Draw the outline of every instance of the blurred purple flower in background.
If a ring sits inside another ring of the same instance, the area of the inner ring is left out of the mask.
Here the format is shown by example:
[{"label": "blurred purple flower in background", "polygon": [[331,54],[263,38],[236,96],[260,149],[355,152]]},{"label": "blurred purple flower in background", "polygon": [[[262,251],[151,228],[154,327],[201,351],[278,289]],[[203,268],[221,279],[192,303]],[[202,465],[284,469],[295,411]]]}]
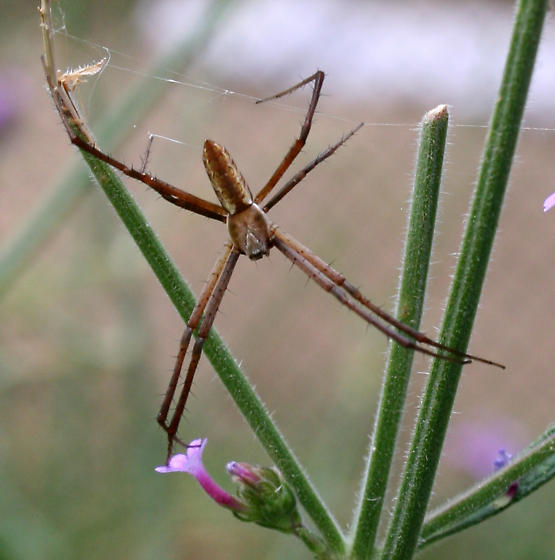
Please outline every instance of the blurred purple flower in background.
[{"label": "blurred purple flower in background", "polygon": [[[446,453],[445,458],[451,467],[464,471],[474,479],[481,479],[491,474],[493,460],[496,469],[503,468],[501,461],[507,461],[512,457],[505,450],[506,448],[515,449],[520,449],[526,440],[521,427],[510,418],[506,418],[497,422],[482,423],[473,421],[455,422],[451,428],[446,443]],[[499,453],[496,459],[495,453]]]},{"label": "blurred purple flower in background", "polygon": [[505,467],[511,460],[513,456],[509,453],[503,448],[498,450],[498,454],[497,458],[493,461],[494,470],[499,470]]},{"label": "blurred purple flower in background", "polygon": [[544,204],[544,212],[546,212],[555,206],[555,192],[554,192],[545,199]]},{"label": "blurred purple flower in background", "polygon": [[16,120],[19,115],[23,110],[23,107],[28,96],[27,80],[25,80],[19,71],[15,70],[4,69],[0,71],[0,135],[4,133]]}]

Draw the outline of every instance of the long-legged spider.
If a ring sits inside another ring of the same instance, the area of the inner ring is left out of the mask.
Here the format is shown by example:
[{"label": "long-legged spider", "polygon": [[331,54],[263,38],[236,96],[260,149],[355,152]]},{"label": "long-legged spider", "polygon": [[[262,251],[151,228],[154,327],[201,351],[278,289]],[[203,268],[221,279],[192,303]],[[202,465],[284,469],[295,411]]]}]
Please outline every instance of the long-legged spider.
[{"label": "long-legged spider", "polygon": [[[212,140],[204,142],[203,161],[220,206],[179,189],[147,173],[144,168],[137,170],[106,154],[74,132],[68,121],[67,111],[59,96],[53,96],[72,143],[127,175],[148,185],[173,204],[215,220],[226,223],[229,235],[222,256],[218,258],[211,273],[189,318],[180,342],[179,351],[168,387],[157,417],[158,422],[168,435],[168,459],[171,454],[174,441],[181,443],[176,434],[184,411],[205,340],[208,335],[238,259],[243,254],[253,261],[268,255],[271,248],[275,247],[310,278],[364,320],[401,345],[428,355],[455,362],[466,363],[475,360],[503,368],[501,364],[445,346],[431,339],[424,334],[402,323],[373,303],[342,275],[299,242],[279,229],[267,216],[268,211],[320,163],[329,157],[362,127],[361,123],[324,151],[291,178],[268,199],[269,195],[305,145],[319,99],[324,78],[321,70],[291,87],[256,103],[282,97],[310,83],[314,83],[312,97],[299,135],[267,182],[254,197],[227,150]],[[197,336],[188,363],[185,379],[175,407],[170,416],[170,410],[176,394],[186,354],[195,329]]]}]

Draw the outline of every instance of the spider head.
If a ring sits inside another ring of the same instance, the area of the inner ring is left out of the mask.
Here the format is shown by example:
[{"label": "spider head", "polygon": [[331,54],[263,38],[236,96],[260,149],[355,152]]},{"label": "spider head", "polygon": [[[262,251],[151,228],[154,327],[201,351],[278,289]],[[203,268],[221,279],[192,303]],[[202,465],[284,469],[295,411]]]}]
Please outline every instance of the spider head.
[{"label": "spider head", "polygon": [[238,213],[229,215],[227,219],[227,225],[230,237],[235,246],[252,260],[257,260],[269,254],[271,244],[270,239],[271,239],[269,222],[265,214],[258,205],[253,203],[246,209]]}]

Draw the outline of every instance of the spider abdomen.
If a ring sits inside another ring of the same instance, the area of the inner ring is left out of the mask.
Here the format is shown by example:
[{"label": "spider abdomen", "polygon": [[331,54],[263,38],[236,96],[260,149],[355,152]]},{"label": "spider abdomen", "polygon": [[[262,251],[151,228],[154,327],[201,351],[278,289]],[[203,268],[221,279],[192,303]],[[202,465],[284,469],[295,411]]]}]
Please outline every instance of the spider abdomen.
[{"label": "spider abdomen", "polygon": [[244,178],[226,149],[222,146],[212,141],[207,139],[204,144],[203,155],[203,161],[209,178],[222,207],[231,215],[239,213],[248,208],[253,202],[252,194]]}]

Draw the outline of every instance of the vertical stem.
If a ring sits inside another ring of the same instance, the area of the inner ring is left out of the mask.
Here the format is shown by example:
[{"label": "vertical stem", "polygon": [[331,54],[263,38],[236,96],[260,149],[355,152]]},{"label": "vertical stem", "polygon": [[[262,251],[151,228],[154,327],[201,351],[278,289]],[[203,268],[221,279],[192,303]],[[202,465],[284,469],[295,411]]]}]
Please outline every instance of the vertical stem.
[{"label": "vertical stem", "polygon": [[[492,246],[517,139],[547,5],[546,0],[521,0],[518,6],[511,43],[500,91],[487,140],[481,169],[442,328],[441,342],[462,351],[467,347]],[[431,372],[418,419],[394,513],[386,539],[383,556],[389,560],[410,559],[414,554],[432,487],[462,368],[456,364],[435,359]]]},{"label": "vertical stem", "polygon": [[[404,253],[403,272],[400,282],[396,308],[396,317],[404,323],[418,330],[423,308],[426,282],[431,252],[448,121],[448,112],[444,104],[426,113],[423,117],[410,215]],[[414,352],[396,343],[391,343],[385,380],[382,390],[374,435],[372,439],[363,488],[353,524],[355,531],[351,558],[368,558],[373,550],[384,499],[410,375]]]}]

